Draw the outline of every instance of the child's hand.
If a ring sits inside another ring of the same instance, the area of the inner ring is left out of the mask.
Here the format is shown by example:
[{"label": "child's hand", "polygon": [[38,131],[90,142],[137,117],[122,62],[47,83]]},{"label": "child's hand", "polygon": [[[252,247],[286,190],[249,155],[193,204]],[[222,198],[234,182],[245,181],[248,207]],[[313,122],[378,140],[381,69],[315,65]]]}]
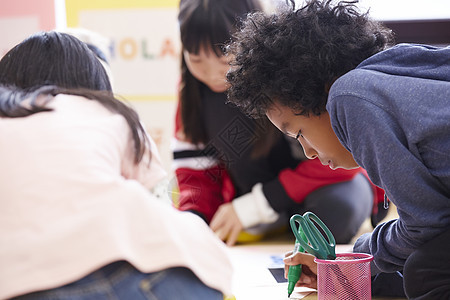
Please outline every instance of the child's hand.
[{"label": "child's hand", "polygon": [[231,202],[221,205],[213,217],[210,224],[210,228],[217,234],[219,238],[226,242],[228,246],[233,246],[237,239],[239,234],[243,228],[243,226],[238,217],[233,207]]},{"label": "child's hand", "polygon": [[314,261],[314,256],[307,253],[303,253],[299,252],[293,255],[292,251],[285,254],[284,262],[285,264],[285,278],[287,278],[289,266],[293,265],[297,265],[302,264],[302,273],[300,278],[296,285],[296,286],[300,286],[312,288],[317,289],[317,265]]}]

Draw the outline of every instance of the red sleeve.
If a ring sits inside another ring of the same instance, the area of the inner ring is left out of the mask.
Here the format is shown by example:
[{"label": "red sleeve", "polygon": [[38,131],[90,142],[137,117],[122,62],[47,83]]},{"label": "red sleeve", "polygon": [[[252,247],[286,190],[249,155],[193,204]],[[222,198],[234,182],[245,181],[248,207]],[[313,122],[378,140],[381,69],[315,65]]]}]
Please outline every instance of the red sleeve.
[{"label": "red sleeve", "polygon": [[177,208],[184,211],[194,211],[201,214],[206,220],[209,223],[220,205],[226,202],[230,202],[234,196],[234,188],[228,175],[225,169],[219,166],[212,167],[211,169],[197,170],[182,168],[176,170],[176,174],[180,193],[179,196]]},{"label": "red sleeve", "polygon": [[290,169],[286,169],[280,172],[279,179],[289,197],[297,203],[301,203],[311,192],[324,186],[350,180],[355,176],[361,172],[361,168],[349,170],[339,169],[333,170],[326,166],[322,165],[318,159],[308,160],[303,161],[297,166],[295,170]]},{"label": "red sleeve", "polygon": [[373,184],[368,177],[366,171],[362,168],[353,169],[349,170],[341,169],[332,170],[327,166],[322,165],[318,159],[302,161],[295,170],[290,169],[286,169],[281,172],[279,176],[279,179],[289,197],[300,204],[311,192],[324,186],[350,180],[355,176],[360,173],[364,174],[369,181],[373,191],[374,197],[373,213],[377,213],[379,203],[384,201],[384,190]]}]

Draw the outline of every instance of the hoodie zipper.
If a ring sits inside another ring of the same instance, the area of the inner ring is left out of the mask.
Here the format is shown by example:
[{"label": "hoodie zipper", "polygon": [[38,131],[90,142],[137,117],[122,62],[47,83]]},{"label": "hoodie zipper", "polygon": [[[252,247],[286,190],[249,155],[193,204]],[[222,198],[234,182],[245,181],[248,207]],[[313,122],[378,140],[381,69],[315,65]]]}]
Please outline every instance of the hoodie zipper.
[{"label": "hoodie zipper", "polygon": [[386,195],[386,193],[384,193],[384,203],[383,205],[384,209],[388,209],[389,207],[389,201]]}]

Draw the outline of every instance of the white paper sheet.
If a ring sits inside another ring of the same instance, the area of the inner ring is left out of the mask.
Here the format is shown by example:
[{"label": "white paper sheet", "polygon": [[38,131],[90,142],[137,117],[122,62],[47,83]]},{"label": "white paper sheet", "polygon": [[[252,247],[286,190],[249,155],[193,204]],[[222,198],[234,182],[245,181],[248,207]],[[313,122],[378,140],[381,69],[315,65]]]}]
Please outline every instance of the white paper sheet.
[{"label": "white paper sheet", "polygon": [[[287,283],[278,283],[268,268],[274,268],[285,267],[282,261],[285,253],[292,250],[293,245],[287,244],[270,244],[268,245],[241,245],[228,248],[235,272],[233,282],[233,293],[237,300],[274,300],[301,299],[315,292],[315,290],[297,286],[289,299],[287,295]],[[351,252],[351,245],[338,245],[335,252]]]}]

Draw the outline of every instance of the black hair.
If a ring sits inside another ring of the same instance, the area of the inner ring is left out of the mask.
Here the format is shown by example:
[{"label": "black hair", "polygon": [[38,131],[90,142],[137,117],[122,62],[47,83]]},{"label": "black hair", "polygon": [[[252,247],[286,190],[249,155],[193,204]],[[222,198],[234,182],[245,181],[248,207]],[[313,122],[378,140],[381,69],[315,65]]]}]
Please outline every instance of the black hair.
[{"label": "black hair", "polygon": [[[26,117],[38,113],[52,111],[52,109],[45,106],[55,95],[64,94],[81,96],[100,103],[112,112],[120,114],[125,118],[131,130],[135,148],[135,164],[139,163],[146,151],[150,149],[150,143],[143,127],[139,119],[138,113],[123,102],[117,99],[109,91],[100,91],[85,89],[70,89],[53,86],[47,86],[35,87],[33,91],[20,89],[14,86],[0,86],[0,117],[7,118],[15,118]],[[35,101],[40,96],[49,96],[43,101]],[[22,103],[27,100],[26,105]]]},{"label": "black hair", "polygon": [[188,140],[195,144],[206,142],[207,138],[206,132],[203,123],[200,90],[202,83],[193,76],[188,69],[183,56],[185,50],[191,53],[198,54],[201,48],[211,48],[218,57],[224,54],[224,47],[232,37],[232,33],[238,29],[242,20],[248,13],[263,10],[258,0],[180,0],[178,19],[182,44],[181,67],[181,81],[179,90],[180,106],[180,120],[183,127],[183,132]]},{"label": "black hair", "polygon": [[72,89],[81,88],[95,90],[101,90],[112,91],[111,85],[107,74],[101,63],[97,57],[87,46],[87,45],[75,37],[69,34],[53,31],[48,32],[41,32],[33,35],[23,41],[10,50],[0,61],[0,84],[7,85],[13,85],[25,90],[32,90],[44,85],[54,85],[61,87]]},{"label": "black hair", "polygon": [[105,63],[109,65],[109,62],[107,58],[105,53],[98,47],[90,43],[86,43],[85,41],[86,46],[97,56],[97,58],[101,60]]},{"label": "black hair", "polygon": [[336,79],[354,68],[365,59],[389,47],[393,42],[393,33],[378,22],[369,19],[367,12],[361,14],[355,4],[359,1],[341,1],[332,6],[332,1],[308,0],[304,6],[298,10],[287,8],[271,15],[256,13],[249,15],[245,21],[241,30],[235,33],[233,42],[228,47],[227,51],[234,55],[231,71],[227,75],[227,79],[231,86],[228,91],[228,99],[249,115],[255,117],[262,117],[275,101],[291,109],[299,114],[307,115],[311,114],[320,115],[325,109],[329,88]]},{"label": "black hair", "polygon": [[[0,61],[0,85],[5,86],[1,89],[0,116],[5,117],[25,117],[32,114],[51,110],[41,103],[36,103],[35,99],[42,94],[52,96],[59,94],[66,94],[77,95],[99,102],[111,111],[122,115],[126,120],[131,130],[135,149],[135,163],[139,163],[142,159],[146,149],[150,149],[150,142],[136,112],[124,102],[114,98],[108,76],[97,56],[83,42],[71,35],[59,32],[52,31],[50,32],[42,32],[31,36],[11,49]],[[31,100],[30,107],[21,104],[28,96]]]}]

